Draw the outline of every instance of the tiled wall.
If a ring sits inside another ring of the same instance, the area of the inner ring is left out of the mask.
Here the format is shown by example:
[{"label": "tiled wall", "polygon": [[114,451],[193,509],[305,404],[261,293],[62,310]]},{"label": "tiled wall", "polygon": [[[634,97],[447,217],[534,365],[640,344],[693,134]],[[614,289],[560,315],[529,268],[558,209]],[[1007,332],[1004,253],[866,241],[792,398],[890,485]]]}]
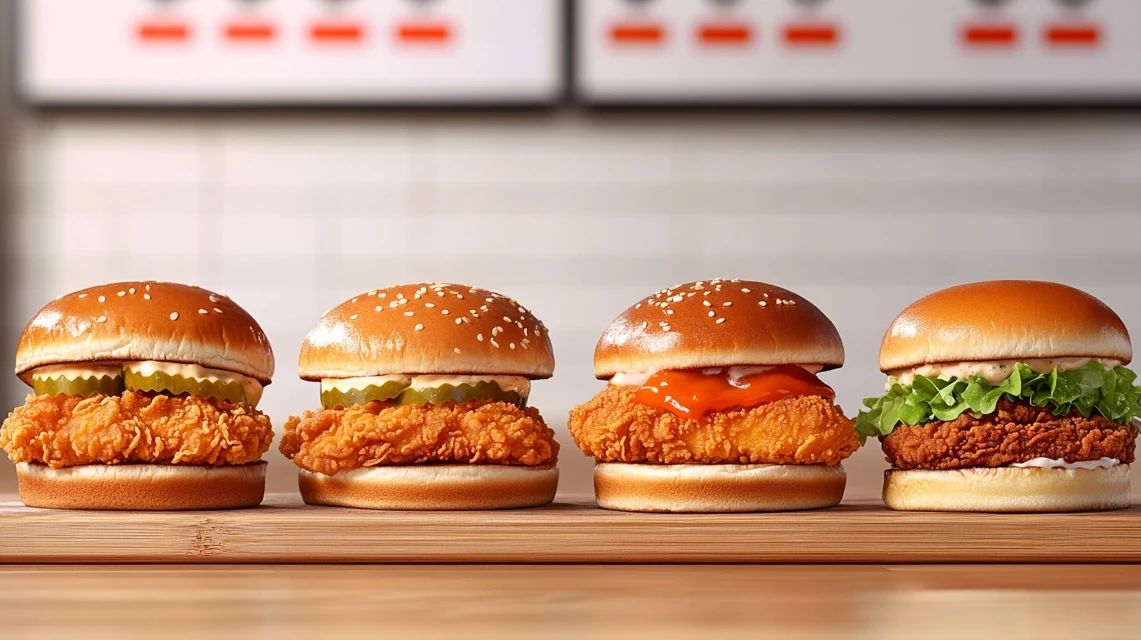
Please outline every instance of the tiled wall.
[{"label": "tiled wall", "polygon": [[[592,347],[603,327],[635,299],[669,284],[718,276],[765,280],[794,289],[818,304],[839,325],[849,353],[846,368],[825,375],[850,413],[883,386],[875,361],[883,328],[904,305],[931,290],[959,282],[1001,277],[1056,279],[1085,288],[1116,308],[1136,335],[1141,335],[1141,118],[1129,114],[673,113],[563,113],[377,114],[24,113],[16,120],[13,205],[7,235],[17,257],[9,324],[21,324],[42,304],[61,293],[105,280],[152,278],[193,282],[229,294],[258,318],[273,341],[280,368],[262,406],[277,422],[318,403],[316,386],[296,380],[295,363],[301,338],[324,310],[361,291],[389,283],[439,279],[477,284],[515,296],[549,325],[559,361],[556,377],[535,385],[533,401],[560,433],[565,494],[589,494],[589,462],[572,446],[565,428],[566,411],[602,386],[591,377]],[[849,462],[850,498],[877,496],[882,457],[873,445]],[[294,470],[275,451],[271,456],[271,490],[292,490]],[[0,492],[15,489],[6,461],[0,469]],[[7,402],[18,402],[22,389],[13,378],[5,386]],[[5,335],[3,361],[10,358],[15,336]]]}]

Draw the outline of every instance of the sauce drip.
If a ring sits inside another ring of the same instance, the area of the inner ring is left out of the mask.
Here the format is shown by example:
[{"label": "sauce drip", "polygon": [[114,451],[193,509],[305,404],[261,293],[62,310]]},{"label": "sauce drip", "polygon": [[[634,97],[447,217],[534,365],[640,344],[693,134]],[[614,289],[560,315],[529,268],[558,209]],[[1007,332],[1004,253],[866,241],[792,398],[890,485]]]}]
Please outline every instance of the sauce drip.
[{"label": "sauce drip", "polygon": [[768,370],[731,380],[727,369],[708,374],[700,370],[660,371],[654,374],[636,391],[635,398],[639,403],[671,412],[683,418],[697,418],[711,411],[723,411],[734,407],[751,408],[787,398],[802,396],[818,396],[832,400],[835,396],[834,391],[811,373],[796,365],[779,365]]}]

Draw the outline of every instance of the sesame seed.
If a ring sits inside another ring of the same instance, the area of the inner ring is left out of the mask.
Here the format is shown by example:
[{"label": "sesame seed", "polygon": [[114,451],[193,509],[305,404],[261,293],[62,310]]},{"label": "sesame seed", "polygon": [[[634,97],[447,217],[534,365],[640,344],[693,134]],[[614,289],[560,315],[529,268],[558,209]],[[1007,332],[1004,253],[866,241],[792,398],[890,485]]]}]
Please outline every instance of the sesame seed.
[{"label": "sesame seed", "polygon": [[703,300],[702,302],[703,306],[709,307],[712,304],[707,300]]},{"label": "sesame seed", "polygon": [[708,312],[708,316],[710,317],[714,317],[715,316],[715,312],[711,310],[711,311]]},{"label": "sesame seed", "polygon": [[723,303],[723,306],[728,307],[728,306],[732,306],[732,302],[730,301],[728,301]]},{"label": "sesame seed", "polygon": [[414,316],[414,312],[412,311],[408,311],[404,312],[404,314],[405,316],[410,317]]},{"label": "sesame seed", "polygon": [[151,288],[150,284],[146,284],[148,285],[145,285],[145,288],[148,292]]},{"label": "sesame seed", "polygon": [[724,322],[725,322],[725,318],[718,318],[715,322],[716,324],[720,324]]},{"label": "sesame seed", "polygon": [[455,324],[460,325],[462,322],[463,318],[461,318],[457,317],[455,320]]},{"label": "sesame seed", "polygon": [[174,312],[170,314],[170,319],[173,320],[177,320],[179,316],[180,315],[176,312]]},{"label": "sesame seed", "polygon": [[102,315],[97,318],[97,322],[102,323],[106,321],[107,320],[106,316],[105,316]]},{"label": "sesame seed", "polygon": [[499,344],[493,339],[491,339],[490,342],[495,348],[499,348]]},{"label": "sesame seed", "polygon": [[641,303],[637,303],[635,306],[635,309],[640,309],[641,305]]},{"label": "sesame seed", "polygon": [[377,294],[377,297],[383,299],[384,297],[385,299],[387,295],[385,292],[381,292]]},{"label": "sesame seed", "polygon": [[442,309],[441,312],[444,315],[449,315],[450,313],[451,312],[447,309]]},{"label": "sesame seed", "polygon": [[666,310],[666,314],[669,315],[671,315],[675,312],[672,310]]},{"label": "sesame seed", "polygon": [[511,318],[507,316],[504,316],[503,318],[504,322],[505,322],[509,324],[512,322]]},{"label": "sesame seed", "polygon": [[214,307],[213,310],[214,311],[217,313],[222,314],[223,312],[220,308]]},{"label": "sesame seed", "polygon": [[106,301],[106,297],[101,295],[101,296],[98,297],[98,302],[102,303]]},{"label": "sesame seed", "polygon": [[209,313],[206,309],[201,309],[201,307],[198,311],[199,314],[206,315]]},{"label": "sesame seed", "polygon": [[390,303],[390,307],[393,308],[395,308],[399,306],[399,302],[398,301],[394,301]]},{"label": "sesame seed", "polygon": [[117,296],[122,297],[126,295],[126,291],[118,291],[117,294]]},{"label": "sesame seed", "polygon": [[85,293],[82,294],[79,294],[78,297],[79,299],[83,299],[89,296]]},{"label": "sesame seed", "polygon": [[762,299],[759,303],[759,306],[763,306],[761,307],[767,306],[767,303],[763,300]]},{"label": "sesame seed", "polygon": [[468,323],[469,325],[471,321],[466,317],[463,317],[459,319],[462,320],[463,323]]},{"label": "sesame seed", "polygon": [[482,342],[483,341],[483,337],[482,333],[478,333],[480,334],[477,334],[477,340]]},{"label": "sesame seed", "polygon": [[511,342],[513,343],[509,343],[509,348],[513,350],[517,347],[516,346],[515,343]]},{"label": "sesame seed", "polygon": [[148,293],[144,293],[143,296],[144,300],[150,300],[151,298],[150,294]]},{"label": "sesame seed", "polygon": [[425,303],[425,306],[428,308],[435,308],[436,305],[433,303],[428,302],[430,303]]},{"label": "sesame seed", "polygon": [[397,293],[397,298],[399,299],[403,299],[406,297],[401,293]]},{"label": "sesame seed", "polygon": [[359,318],[359,315],[357,314],[353,314],[348,318],[351,320],[355,320]]},{"label": "sesame seed", "polygon": [[416,324],[414,328],[417,331],[421,331],[424,329],[424,325],[422,324]]},{"label": "sesame seed", "polygon": [[751,292],[750,289],[746,288],[742,288],[741,291],[745,293],[749,293]]},{"label": "sesame seed", "polygon": [[459,354],[461,354],[462,353],[460,348],[457,347],[453,349],[454,353]]},{"label": "sesame seed", "polygon": [[358,302],[358,298],[355,297],[351,299],[351,302],[354,303]]},{"label": "sesame seed", "polygon": [[136,289],[132,287],[128,289],[129,293],[133,295],[134,294],[136,293]]},{"label": "sesame seed", "polygon": [[375,311],[377,312],[381,312],[383,308],[381,305],[377,305],[376,307],[375,305]]}]

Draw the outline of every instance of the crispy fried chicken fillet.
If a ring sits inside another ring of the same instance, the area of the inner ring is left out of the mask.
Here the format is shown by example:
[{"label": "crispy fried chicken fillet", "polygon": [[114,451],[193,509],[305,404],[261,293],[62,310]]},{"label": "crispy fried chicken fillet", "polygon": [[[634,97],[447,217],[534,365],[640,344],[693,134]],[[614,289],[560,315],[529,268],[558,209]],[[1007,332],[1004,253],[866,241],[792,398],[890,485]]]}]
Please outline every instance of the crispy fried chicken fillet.
[{"label": "crispy fried chicken fillet", "polygon": [[1125,463],[1133,463],[1137,426],[1114,423],[1096,413],[1086,418],[1075,410],[1064,416],[1053,416],[1051,407],[1036,407],[1024,402],[1012,402],[1003,398],[994,413],[975,418],[968,412],[951,421],[937,421],[915,426],[900,425],[881,440],[888,461],[897,469],[957,469],[977,467],[997,467],[1041,457],[1071,462],[1113,458]]},{"label": "crispy fried chicken fillet", "polygon": [[270,446],[273,434],[269,418],[244,404],[194,397],[135,392],[129,390],[118,396],[95,396],[88,398],[57,396],[28,396],[25,404],[10,413],[0,429],[0,444],[13,462],[42,463],[54,468],[91,464],[140,463],[202,465],[235,465],[258,461]]},{"label": "crispy fried chicken fillet", "polygon": [[851,421],[829,400],[816,396],[805,396],[785,399],[749,409],[737,408],[721,412],[710,412],[698,419],[684,419],[672,413],[642,404],[635,400],[635,388],[610,385],[589,401],[571,411],[568,427],[576,443],[584,452],[600,462],[743,464],[837,464],[857,450],[858,440]]},{"label": "crispy fried chicken fillet", "polygon": [[279,450],[303,469],[328,475],[361,467],[431,463],[493,464],[550,467],[556,464],[559,445],[537,410],[500,402],[473,401],[461,404],[395,406],[376,401],[343,409],[325,409],[307,412],[300,418],[292,417],[287,420]]}]

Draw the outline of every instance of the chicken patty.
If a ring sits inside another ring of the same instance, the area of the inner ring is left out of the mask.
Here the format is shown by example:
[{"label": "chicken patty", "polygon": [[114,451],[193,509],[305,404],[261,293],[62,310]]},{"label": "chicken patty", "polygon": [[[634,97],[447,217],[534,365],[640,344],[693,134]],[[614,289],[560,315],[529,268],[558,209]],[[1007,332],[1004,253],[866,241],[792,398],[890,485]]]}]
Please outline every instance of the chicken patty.
[{"label": "chicken patty", "polygon": [[172,396],[128,390],[117,396],[95,396],[88,398],[57,396],[28,396],[25,404],[9,413],[0,430],[0,445],[14,462],[42,463],[55,468],[91,464],[141,463],[201,465],[233,465],[257,462],[268,449],[274,436],[268,416],[244,404],[189,396]]},{"label": "chicken patty", "polygon": [[404,465],[430,463],[494,464],[549,467],[556,464],[559,447],[552,432],[535,408],[521,408],[505,402],[481,402],[475,400],[462,404],[394,406],[377,401],[341,409],[325,409],[307,412],[301,417],[291,417],[286,421],[280,451],[303,469],[328,475],[341,471],[380,465]]},{"label": "chicken patty", "polygon": [[915,426],[898,425],[889,435],[880,437],[888,462],[896,469],[958,469],[978,467],[997,467],[1041,457],[1071,462],[1113,458],[1125,463],[1133,463],[1135,443],[1138,433],[1137,426],[1114,423],[1096,413],[1086,418],[1075,410],[1064,416],[1054,416],[1049,407],[1036,407],[1024,402],[1013,402],[1003,398],[994,413],[975,418],[968,412],[951,421],[937,421]]},{"label": "chicken patty", "polygon": [[859,447],[852,423],[834,403],[819,396],[804,396],[785,399],[752,408],[740,408],[708,413],[696,419],[684,418],[635,401],[636,388],[610,385],[589,401],[571,411],[568,426],[577,446],[600,462],[672,464],[695,463],[718,464],[839,464]]}]

